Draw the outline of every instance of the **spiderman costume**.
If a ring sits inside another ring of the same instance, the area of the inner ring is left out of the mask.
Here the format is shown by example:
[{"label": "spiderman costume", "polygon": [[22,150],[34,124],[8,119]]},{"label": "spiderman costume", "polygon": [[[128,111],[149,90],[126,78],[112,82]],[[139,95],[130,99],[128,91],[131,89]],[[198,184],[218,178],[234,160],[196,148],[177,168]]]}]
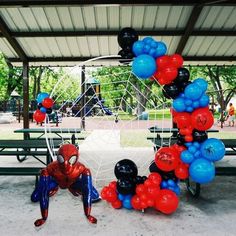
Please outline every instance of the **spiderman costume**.
[{"label": "spiderman costume", "polygon": [[90,170],[78,161],[79,156],[79,152],[75,145],[71,144],[64,144],[59,149],[57,157],[57,161],[51,163],[44,169],[41,172],[39,181],[36,187],[31,196],[31,200],[34,202],[40,202],[41,216],[43,217],[39,219],[34,222],[36,227],[43,225],[46,221],[48,215],[49,197],[53,196],[57,192],[59,188],[66,189],[66,188],[75,196],[82,196],[84,211],[86,218],[92,223],[97,223],[97,219],[91,215],[91,206],[93,202],[100,200],[99,194],[92,184],[92,179],[91,175]]}]

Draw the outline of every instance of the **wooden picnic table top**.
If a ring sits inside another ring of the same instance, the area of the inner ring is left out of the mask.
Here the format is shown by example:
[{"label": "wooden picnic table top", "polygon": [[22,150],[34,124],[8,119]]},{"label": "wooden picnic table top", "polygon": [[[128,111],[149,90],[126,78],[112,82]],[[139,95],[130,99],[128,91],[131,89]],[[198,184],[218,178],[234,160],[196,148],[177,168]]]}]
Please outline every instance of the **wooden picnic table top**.
[{"label": "wooden picnic table top", "polygon": [[[47,130],[51,133],[79,133],[83,130],[82,129],[76,128],[50,128],[50,130]],[[13,132],[15,133],[44,133],[45,131],[45,129],[43,128],[30,128],[26,129],[18,129]]]},{"label": "wooden picnic table top", "polygon": [[[172,145],[175,144],[177,139],[175,138],[162,138],[156,139],[158,138],[153,138],[154,141],[156,145],[161,146],[164,144],[168,144]],[[224,144],[226,148],[230,148],[236,151],[236,139],[220,139]]]},{"label": "wooden picnic table top", "polygon": [[[0,140],[0,148],[4,149],[7,148],[47,148],[47,145],[46,140],[32,140],[28,139],[30,140]],[[55,148],[59,147],[61,143],[61,141],[59,140],[54,140],[53,143]]]},{"label": "wooden picnic table top", "polygon": [[[160,128],[156,126],[152,126],[154,127],[150,127],[149,130],[151,133],[167,133],[178,132],[178,128]],[[211,129],[207,130],[207,132],[219,132],[219,130],[214,129]]]}]

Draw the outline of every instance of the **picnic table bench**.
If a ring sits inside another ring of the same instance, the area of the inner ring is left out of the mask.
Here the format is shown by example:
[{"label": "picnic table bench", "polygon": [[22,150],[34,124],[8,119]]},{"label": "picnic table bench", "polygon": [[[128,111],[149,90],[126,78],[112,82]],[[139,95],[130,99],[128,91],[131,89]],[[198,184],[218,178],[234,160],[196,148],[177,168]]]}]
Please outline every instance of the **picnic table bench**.
[{"label": "picnic table bench", "polygon": [[[154,126],[154,127],[149,128],[150,133],[157,133],[157,137],[148,137],[147,139],[152,141],[155,144],[154,149],[155,151],[164,146],[165,147],[172,145],[176,143],[177,139],[176,137],[166,137],[162,138],[159,134],[162,133],[170,133],[175,132],[179,129],[173,128],[158,128]],[[236,139],[221,139],[224,144],[226,148],[226,152],[225,155],[228,156],[236,156]],[[201,185],[198,183],[194,183],[189,179],[187,179],[186,182],[187,189],[190,194],[195,197],[199,197],[201,189]],[[236,176],[236,167],[217,167],[216,165],[216,175],[219,176]],[[209,130],[206,132],[218,132],[218,130]]]},{"label": "picnic table bench", "polygon": [[[0,140],[0,156],[17,156],[17,158],[21,163],[27,156],[31,156],[33,157],[45,166],[51,162],[51,159],[49,151],[47,145],[46,140]],[[0,175],[34,175],[37,177],[39,174],[40,169],[42,169],[42,167],[0,167]],[[61,141],[54,141],[54,148],[59,148]],[[39,157],[46,157],[46,161],[42,161]]]}]

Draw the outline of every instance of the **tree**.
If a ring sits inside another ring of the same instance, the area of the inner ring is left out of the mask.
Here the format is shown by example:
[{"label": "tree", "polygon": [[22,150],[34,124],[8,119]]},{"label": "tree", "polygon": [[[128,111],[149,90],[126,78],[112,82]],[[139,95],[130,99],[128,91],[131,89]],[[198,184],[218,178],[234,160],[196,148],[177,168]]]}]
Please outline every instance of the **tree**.
[{"label": "tree", "polygon": [[228,103],[229,103],[232,98],[236,93],[236,67],[234,66],[205,66],[201,67],[190,67],[190,72],[192,76],[199,77],[204,77],[210,82],[209,85],[208,93],[213,99],[213,103],[215,99],[218,103],[220,107],[221,113],[221,127],[223,127],[223,123],[224,111],[226,111]]}]

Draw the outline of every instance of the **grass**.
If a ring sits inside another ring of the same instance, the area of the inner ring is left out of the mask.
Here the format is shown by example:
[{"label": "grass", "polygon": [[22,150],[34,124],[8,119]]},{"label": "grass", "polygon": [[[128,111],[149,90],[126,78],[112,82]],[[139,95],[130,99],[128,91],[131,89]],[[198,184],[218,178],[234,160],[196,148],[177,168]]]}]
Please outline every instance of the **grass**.
[{"label": "grass", "polygon": [[[147,130],[121,130],[120,135],[121,133],[120,142],[122,147],[152,147],[153,145],[151,141],[146,139],[148,138],[146,137],[156,137],[156,134],[151,133]],[[230,132],[221,132],[221,131],[217,133],[209,133],[208,137],[210,138],[229,139],[236,139],[236,133]],[[168,134],[163,134],[163,137],[168,137],[171,135],[167,133]]]},{"label": "grass", "polygon": [[152,147],[152,143],[151,142],[147,140],[147,136],[149,135],[149,131],[147,130],[121,130],[120,133],[120,145],[123,147]]}]

